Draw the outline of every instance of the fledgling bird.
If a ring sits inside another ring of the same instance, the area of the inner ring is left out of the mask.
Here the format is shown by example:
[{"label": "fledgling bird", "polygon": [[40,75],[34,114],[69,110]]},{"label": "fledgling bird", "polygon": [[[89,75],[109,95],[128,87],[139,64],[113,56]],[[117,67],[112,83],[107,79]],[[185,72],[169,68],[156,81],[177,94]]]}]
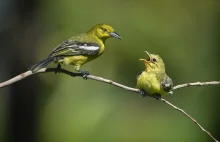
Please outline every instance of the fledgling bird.
[{"label": "fledgling bird", "polygon": [[144,51],[148,54],[149,58],[148,60],[144,59],[139,59],[144,62],[145,66],[145,70],[141,72],[137,75],[137,88],[140,89],[140,94],[143,96],[148,95],[158,99],[163,95],[170,93],[170,94],[174,93],[172,91],[173,84],[172,79],[170,79],[167,75],[165,71],[165,65],[162,59],[159,55],[151,54],[146,51]]},{"label": "fledgling bird", "polygon": [[58,63],[58,68],[60,67],[60,63],[63,64],[68,65],[72,65],[74,66],[73,71],[76,72],[81,73],[88,76],[89,72],[87,71],[79,69],[82,65],[100,56],[104,52],[106,39],[113,37],[118,39],[122,39],[120,35],[115,32],[113,28],[109,25],[105,24],[98,24],[90,29],[88,32],[79,34],[70,38],[59,45],[53,50],[52,51],[47,58],[35,64],[31,67],[30,66],[30,70],[34,73],[41,69],[45,67],[49,64],[53,62]]}]

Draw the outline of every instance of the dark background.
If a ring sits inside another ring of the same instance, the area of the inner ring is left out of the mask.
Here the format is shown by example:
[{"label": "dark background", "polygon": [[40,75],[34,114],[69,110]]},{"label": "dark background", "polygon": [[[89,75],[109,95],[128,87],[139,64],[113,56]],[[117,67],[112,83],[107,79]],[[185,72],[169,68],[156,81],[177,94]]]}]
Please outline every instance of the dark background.
[{"label": "dark background", "polygon": [[[4,81],[25,71],[30,65],[39,60],[44,59],[55,46],[75,34],[86,31],[96,24],[105,23],[112,25],[117,32],[122,36],[124,40],[109,39],[106,44],[106,52],[99,58],[85,65],[83,69],[88,70],[95,75],[110,79],[135,88],[135,75],[145,67],[138,59],[146,57],[145,50],[160,55],[166,64],[167,73],[173,80],[176,85],[188,82],[220,80],[219,69],[219,31],[220,20],[219,15],[220,9],[218,0],[197,0],[193,1],[177,0],[95,0],[91,1],[83,0],[0,0],[0,41],[1,45],[0,60],[0,80]],[[74,141],[87,142],[115,142],[130,141],[135,142],[150,141],[159,142],[163,141],[176,142],[192,142],[196,141],[207,142],[213,141],[192,122],[184,116],[163,103],[150,98],[142,98],[135,94],[119,88],[90,80],[86,81],[80,78],[72,78],[62,74],[47,73],[32,76],[0,90],[0,142],[70,142]],[[164,97],[186,111],[196,119],[220,141],[219,111],[220,91],[219,86],[205,86],[186,88],[175,91],[174,95]]]}]

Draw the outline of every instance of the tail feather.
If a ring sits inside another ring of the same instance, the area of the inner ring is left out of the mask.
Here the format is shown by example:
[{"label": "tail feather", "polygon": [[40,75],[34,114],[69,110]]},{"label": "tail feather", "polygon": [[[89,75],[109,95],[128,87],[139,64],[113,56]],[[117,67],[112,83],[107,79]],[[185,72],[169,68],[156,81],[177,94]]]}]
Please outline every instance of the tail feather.
[{"label": "tail feather", "polygon": [[44,60],[38,62],[31,66],[29,69],[30,70],[34,73],[41,69],[45,67],[49,64],[54,61],[54,58],[52,57],[50,58],[48,58]]}]

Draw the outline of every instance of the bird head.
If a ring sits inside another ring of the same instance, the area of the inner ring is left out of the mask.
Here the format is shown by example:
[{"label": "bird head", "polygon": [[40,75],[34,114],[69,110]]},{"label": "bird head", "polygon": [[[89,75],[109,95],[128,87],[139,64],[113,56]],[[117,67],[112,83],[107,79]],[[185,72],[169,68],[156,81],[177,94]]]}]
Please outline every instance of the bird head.
[{"label": "bird head", "polygon": [[98,37],[98,38],[103,40],[104,41],[109,38],[114,37],[112,38],[122,39],[122,37],[114,31],[114,30],[110,25],[104,24],[99,24],[95,26],[88,31],[89,34],[92,34]]},{"label": "bird head", "polygon": [[146,71],[162,72],[165,72],[165,67],[164,63],[162,59],[159,55],[151,54],[149,52],[145,51],[149,57],[146,61],[146,59],[141,59],[139,60],[143,61],[146,67]]}]

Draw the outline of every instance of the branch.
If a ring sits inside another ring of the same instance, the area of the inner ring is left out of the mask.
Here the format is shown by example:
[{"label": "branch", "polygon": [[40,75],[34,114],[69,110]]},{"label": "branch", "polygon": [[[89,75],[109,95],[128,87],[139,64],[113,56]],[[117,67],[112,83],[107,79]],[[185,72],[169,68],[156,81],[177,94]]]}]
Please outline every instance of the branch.
[{"label": "branch", "polygon": [[[35,73],[32,73],[32,71],[27,71],[19,75],[15,76],[15,77],[8,80],[4,82],[0,83],[0,88],[2,88],[12,84],[21,80],[27,77],[37,73],[42,73],[51,72],[55,72],[55,73],[57,72],[57,68],[43,68],[41,69]],[[77,76],[83,76],[80,74],[76,74],[63,69],[59,69],[59,71],[65,74],[67,74],[74,77]]]},{"label": "branch", "polygon": [[[32,71],[27,71],[19,75],[4,82],[0,83],[0,88],[2,88],[12,84],[21,80],[25,78],[34,74],[41,73],[53,72],[57,73],[58,70],[60,72],[58,73],[63,73],[69,75],[73,77],[80,76],[82,77],[84,75],[80,73],[75,73],[62,69],[57,70],[57,68],[42,68],[42,69],[35,73],[30,72]],[[88,75],[87,78],[90,79],[101,82],[113,85],[120,88],[137,93],[141,93],[139,89],[129,87],[118,83],[111,80],[106,79],[101,77],[90,75]],[[207,134],[216,142],[219,142],[206,130],[193,118],[183,110],[172,104],[168,101],[162,98],[160,98],[160,100],[176,110],[177,110],[186,116],[190,119],[203,131]],[[220,81],[213,81],[209,82],[201,82],[189,83],[178,85],[173,87],[173,90],[175,90],[186,87],[193,86],[198,86],[211,85],[215,85],[220,84]]]},{"label": "branch", "polygon": [[174,105],[168,101],[162,98],[160,100],[165,103],[167,104],[176,110],[179,111],[190,119],[197,125],[199,126],[201,130],[208,134],[215,142],[218,142],[218,140],[214,138],[211,134],[211,133],[206,130],[193,118],[183,110]]},{"label": "branch", "polygon": [[197,86],[213,85],[217,85],[220,84],[220,81],[213,81],[209,82],[201,82],[189,83],[178,85],[174,87],[173,86],[173,90],[179,89],[184,87]]}]

